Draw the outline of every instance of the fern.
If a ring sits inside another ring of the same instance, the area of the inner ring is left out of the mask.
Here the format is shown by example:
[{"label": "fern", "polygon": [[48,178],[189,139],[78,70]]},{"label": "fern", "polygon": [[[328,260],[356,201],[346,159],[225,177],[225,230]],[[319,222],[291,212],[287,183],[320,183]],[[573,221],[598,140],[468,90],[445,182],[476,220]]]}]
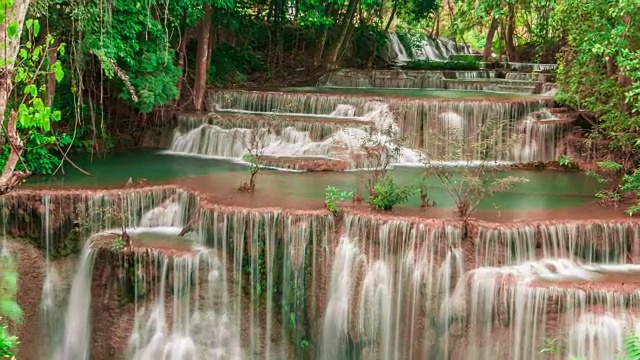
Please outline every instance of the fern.
[{"label": "fern", "polygon": [[629,332],[625,337],[624,350],[629,360],[640,360],[640,338],[637,334],[633,332]]}]

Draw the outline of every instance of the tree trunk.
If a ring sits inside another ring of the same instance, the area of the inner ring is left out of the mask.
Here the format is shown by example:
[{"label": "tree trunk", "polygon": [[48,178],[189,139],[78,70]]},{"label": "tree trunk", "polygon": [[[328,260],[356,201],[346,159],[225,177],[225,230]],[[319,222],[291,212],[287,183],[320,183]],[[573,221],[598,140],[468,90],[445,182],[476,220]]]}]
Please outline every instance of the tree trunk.
[{"label": "tree trunk", "polygon": [[[318,66],[322,59],[326,42],[328,35],[329,30],[329,26],[324,25],[322,31],[322,32],[314,58],[314,66]],[[332,13],[335,2],[331,2],[327,7],[326,12],[327,17]]]},{"label": "tree trunk", "polygon": [[398,5],[398,1],[400,0],[395,0],[394,3],[391,14],[389,18],[385,27],[385,32],[388,32],[393,21],[394,20]]},{"label": "tree trunk", "polygon": [[483,52],[483,61],[487,62],[491,57],[492,49],[492,44],[498,25],[498,20],[493,16],[492,16],[490,25],[487,34],[486,41]]},{"label": "tree trunk", "polygon": [[503,57],[504,49],[503,43],[506,36],[505,25],[504,27],[504,22],[502,22],[499,27],[500,31],[498,35],[499,44],[498,42],[499,48],[498,52],[500,60],[500,61],[504,61]]},{"label": "tree trunk", "polygon": [[507,27],[506,36],[506,40],[505,38],[506,43],[507,55],[510,61],[518,61],[517,56],[514,39],[515,32],[515,28],[516,8],[514,4],[510,4],[509,7],[509,13]]},{"label": "tree trunk", "polygon": [[208,5],[204,5],[204,16],[200,25],[199,34],[197,56],[194,90],[194,106],[195,110],[200,111],[203,107],[203,103],[206,91],[207,79],[207,72],[209,64],[207,62],[209,51],[209,43],[211,23],[211,7]]},{"label": "tree trunk", "polygon": [[[57,82],[54,72],[49,72],[47,80],[47,95],[46,102],[47,106],[52,107],[55,95]],[[47,51],[48,61],[50,65],[57,61],[58,48],[59,44],[57,40],[52,45]]]},{"label": "tree trunk", "polygon": [[338,34],[336,41],[332,46],[328,54],[326,63],[329,68],[334,68],[336,64],[338,56],[346,39],[350,29],[350,25],[357,9],[358,1],[360,0],[350,0],[349,4]]},{"label": "tree trunk", "polygon": [[[217,45],[217,27],[214,22],[210,27],[209,44],[207,54],[207,67],[210,66],[213,53],[214,52]],[[212,13],[212,18],[215,20],[217,17],[217,11],[214,10]]]},{"label": "tree trunk", "polygon": [[[347,51],[352,38],[353,30],[356,24],[352,21],[348,24],[348,28],[347,33],[343,41],[343,45],[337,58],[335,63],[339,63],[344,56],[344,55]],[[375,44],[375,39],[374,42]]]},{"label": "tree trunk", "polygon": [[[187,65],[186,46],[189,39],[188,34],[189,30],[185,25],[184,32],[179,40],[178,51],[178,67],[180,71],[180,75],[177,82],[176,86],[177,92],[176,104],[179,102],[182,94],[182,88],[183,82],[186,76]],[[182,23],[186,24],[186,12],[183,16]]]},{"label": "tree trunk", "polygon": [[[20,160],[24,146],[16,127],[17,120],[15,112],[10,112],[8,120],[5,115],[7,104],[13,85],[12,81],[13,77],[14,63],[20,47],[20,37],[29,3],[29,0],[15,0],[13,7],[6,11],[4,22],[0,26],[0,38],[3,42],[4,48],[0,53],[0,60],[5,64],[4,69],[0,69],[0,116],[7,132],[4,135],[10,147],[10,153],[0,176],[0,195],[8,193],[26,177],[31,173],[26,169],[23,171],[15,171],[16,166]],[[13,36],[7,35],[7,25],[14,21],[18,24],[17,33]]]}]

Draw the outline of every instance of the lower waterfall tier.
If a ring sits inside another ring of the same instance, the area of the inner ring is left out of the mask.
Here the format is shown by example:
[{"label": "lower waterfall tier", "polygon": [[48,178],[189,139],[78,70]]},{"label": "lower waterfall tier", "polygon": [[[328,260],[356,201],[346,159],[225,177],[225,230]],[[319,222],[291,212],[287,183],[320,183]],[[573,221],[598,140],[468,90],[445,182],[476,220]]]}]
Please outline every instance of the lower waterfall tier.
[{"label": "lower waterfall tier", "polygon": [[[61,192],[38,202],[36,192],[16,193],[2,202],[5,209],[24,209],[3,219],[8,236],[33,234],[35,241],[7,239],[7,248],[18,259],[20,281],[28,280],[18,293],[26,314],[20,352],[28,358],[64,358],[85,359],[109,356],[146,360],[165,356],[181,358],[341,359],[353,356],[366,359],[536,359],[552,339],[558,351],[548,357],[558,359],[571,355],[592,359],[611,359],[621,347],[626,332],[635,329],[639,299],[635,284],[640,284],[640,267],[631,261],[640,256],[640,224],[635,220],[554,222],[501,225],[471,221],[467,226],[460,222],[352,213],[339,220],[325,212],[225,207],[206,203],[181,190],[137,189],[125,191],[106,191],[94,197]],[[129,243],[119,225],[82,209],[104,208],[136,214],[137,226],[127,230]],[[51,246],[81,249],[78,266],[68,266],[71,257],[43,258]],[[50,241],[42,244],[35,227],[43,227],[44,221],[24,221],[25,214],[51,215],[50,228],[42,228]],[[56,230],[67,221],[87,225],[88,236],[78,237],[73,229]],[[40,313],[40,304],[31,300],[35,291],[48,295],[41,301],[47,311]],[[32,334],[35,328],[58,336]],[[30,212],[37,204],[44,204],[41,212]],[[32,252],[34,245],[43,248],[43,253]],[[35,268],[23,266],[39,259]]]}]

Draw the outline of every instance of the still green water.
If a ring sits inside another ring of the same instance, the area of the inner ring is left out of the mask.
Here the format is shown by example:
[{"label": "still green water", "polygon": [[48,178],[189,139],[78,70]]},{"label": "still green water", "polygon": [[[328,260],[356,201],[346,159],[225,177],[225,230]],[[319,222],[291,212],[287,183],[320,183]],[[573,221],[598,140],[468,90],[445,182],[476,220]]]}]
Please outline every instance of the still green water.
[{"label": "still green water", "polygon": [[535,98],[534,95],[494,92],[487,91],[443,90],[408,89],[374,88],[336,87],[290,87],[277,89],[278,91],[287,92],[313,93],[336,94],[371,95],[435,99],[450,99],[473,100],[514,100]]},{"label": "still green water", "polygon": [[227,161],[206,159],[188,156],[162,155],[156,150],[141,150],[110,154],[103,158],[85,156],[72,156],[72,160],[80,167],[94,175],[93,177],[84,175],[70,165],[65,165],[66,176],[44,177],[32,177],[28,179],[28,184],[49,184],[54,187],[110,187],[124,185],[131,177],[134,181],[139,178],[144,178],[154,183],[165,182],[178,178],[212,174],[218,173],[241,172],[247,169],[242,165]]},{"label": "still green water", "polygon": [[[198,190],[233,193],[233,189],[239,184],[247,179],[246,167],[228,161],[162,154],[156,151],[137,151],[111,155],[104,159],[81,157],[73,160],[95,176],[89,177],[66,165],[66,176],[48,177],[31,177],[27,184],[57,188],[102,187],[115,187],[124,185],[129,178],[145,178],[153,184],[166,183],[188,179],[197,179]],[[505,175],[521,176],[530,180],[505,193],[498,194],[486,200],[480,207],[484,209],[554,209],[579,205],[593,201],[593,195],[598,189],[597,183],[582,172],[536,171],[518,170],[505,172]],[[298,200],[323,199],[326,187],[332,185],[344,190],[355,190],[360,174],[356,172],[338,173],[299,173],[264,170],[259,175],[257,191],[288,203]],[[448,194],[435,178],[430,178],[430,198],[436,201],[439,207],[453,207],[453,202]],[[398,168],[393,171],[394,178],[401,184],[409,184],[416,183],[422,170],[418,168]],[[420,206],[419,197],[416,193],[406,206]]]}]

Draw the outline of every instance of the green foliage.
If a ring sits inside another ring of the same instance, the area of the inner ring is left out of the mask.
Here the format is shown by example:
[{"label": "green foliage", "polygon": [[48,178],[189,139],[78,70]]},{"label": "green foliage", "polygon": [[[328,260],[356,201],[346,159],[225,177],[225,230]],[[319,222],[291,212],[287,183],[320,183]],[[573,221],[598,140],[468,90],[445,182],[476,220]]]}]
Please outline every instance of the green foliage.
[{"label": "green foliage", "polygon": [[416,188],[412,186],[404,186],[396,184],[390,176],[383,176],[374,184],[373,193],[370,198],[369,201],[373,208],[377,210],[382,210],[386,211],[391,210],[394,206],[408,201],[409,197],[415,193]]},{"label": "green foliage", "polygon": [[375,26],[369,25],[364,25],[355,29],[352,42],[353,44],[352,64],[357,67],[364,67],[371,65],[369,61],[374,54],[379,56],[384,53],[386,47],[389,40],[388,34]]},{"label": "green foliage", "polygon": [[640,169],[637,169],[630,174],[625,174],[623,177],[623,181],[621,187],[620,186],[621,191],[626,192],[634,193],[636,197],[635,204],[631,205],[626,211],[628,215],[632,216],[640,212]]},{"label": "green foliage", "polygon": [[325,192],[325,205],[330,212],[335,214],[340,211],[336,203],[337,202],[341,202],[353,197],[354,193],[353,192],[341,191],[333,186],[328,186]]},{"label": "green foliage", "polygon": [[413,49],[420,46],[419,35],[414,34],[404,31],[396,31],[396,34],[401,44],[407,53],[408,58],[414,58],[415,56]]},{"label": "green foliage", "polygon": [[231,84],[236,84],[245,82],[247,75],[252,74],[266,70],[266,64],[260,55],[248,49],[239,48],[226,44],[221,44],[215,49],[215,54],[212,58],[212,62],[208,70],[208,79],[210,83],[220,86]]},{"label": "green foliage", "polygon": [[0,254],[0,358],[9,358],[13,359],[14,350],[18,343],[17,337],[9,334],[6,329],[6,324],[3,323],[5,319],[16,321],[22,321],[22,312],[15,300],[15,296],[17,291],[17,273],[14,261],[11,257],[5,254]]},{"label": "green foliage", "polygon": [[112,244],[113,249],[117,251],[120,251],[124,249],[126,245],[126,241],[123,238],[123,236],[117,236],[114,240]]},{"label": "green foliage", "polygon": [[[466,135],[458,134],[452,129],[448,134],[431,130],[430,135],[436,144],[446,144],[448,150],[442,154],[437,151],[426,153],[424,158],[425,172],[434,175],[453,200],[459,216],[465,223],[484,200],[496,194],[508,191],[515,186],[528,181],[526,178],[513,176],[504,176],[504,167],[494,161],[505,155],[519,143],[520,138],[513,133],[510,138],[505,136],[500,142],[495,142],[495,134],[500,133],[510,126],[509,120],[492,118],[486,120],[477,132]],[[459,161],[458,166],[452,166],[445,163],[452,160]]]},{"label": "green foliage", "polygon": [[572,158],[565,154],[563,154],[558,161],[558,164],[563,167],[569,169],[577,169],[579,165],[575,163]]},{"label": "green foliage", "polygon": [[431,60],[427,59],[421,60],[409,60],[406,64],[402,65],[403,68],[411,70],[451,70],[455,71],[474,70],[479,70],[481,67],[481,63],[475,58],[464,60],[458,60],[436,61]]},{"label": "green foliage", "polygon": [[480,62],[480,58],[478,56],[465,54],[457,54],[455,55],[451,55],[449,58],[450,61],[473,62]]},{"label": "green foliage", "polygon": [[11,335],[7,332],[6,325],[0,323],[0,358],[16,359],[15,358],[13,349],[17,347],[18,341],[18,337]]},{"label": "green foliage", "polygon": [[434,12],[440,8],[440,1],[432,0],[394,0],[393,2],[396,7],[397,5],[397,16],[400,21],[412,27],[418,28],[427,25],[432,19]]},{"label": "green foliage", "polygon": [[629,332],[625,337],[624,350],[626,354],[629,358],[629,360],[640,360],[640,338],[637,334],[633,332]]},{"label": "green foliage", "polygon": [[562,100],[575,107],[593,112],[601,118],[600,126],[612,141],[612,147],[627,148],[633,147],[639,135],[636,125],[640,119],[640,50],[637,45],[640,40],[640,7],[637,0],[608,0],[596,2],[586,2],[578,0],[564,0],[559,2],[555,15],[556,21],[562,24],[567,44],[559,57],[558,80],[559,90],[563,92]]},{"label": "green foliage", "polygon": [[[15,112],[16,120],[16,127],[24,143],[24,150],[22,154],[22,161],[17,164],[16,169],[21,171],[26,170],[39,174],[52,174],[59,165],[61,160],[54,153],[56,149],[55,145],[62,146],[69,144],[67,138],[52,129],[52,123],[61,121],[61,113],[50,106],[46,105],[44,100],[48,95],[47,81],[49,74],[53,74],[56,82],[64,80],[64,72],[59,59],[51,63],[47,55],[52,49],[59,54],[65,54],[65,44],[54,45],[55,41],[51,35],[47,34],[41,45],[35,45],[40,31],[40,25],[37,20],[27,19],[24,26],[24,40],[15,63],[14,91],[16,95],[13,102],[8,105]],[[0,166],[4,166],[10,154],[10,145],[6,143],[0,154]]]},{"label": "green foliage", "polygon": [[620,187],[620,181],[623,179],[624,169],[623,165],[613,161],[608,160],[606,161],[597,162],[597,169],[591,169],[586,172],[587,175],[594,178],[597,182],[603,186],[603,188],[594,195],[603,202],[609,202],[617,205],[621,198]]},{"label": "green foliage", "polygon": [[[623,352],[622,351],[616,355],[615,359],[620,360],[640,360],[640,338],[634,331],[628,331],[625,335]],[[549,338],[545,340],[545,347],[538,354],[542,354],[548,353],[552,354],[558,354],[562,352],[564,348],[563,344],[559,340],[558,338]],[[570,356],[569,355],[568,360],[582,360],[582,357]]]},{"label": "green foliage", "polygon": [[118,96],[135,108],[143,112],[149,112],[156,106],[166,104],[176,99],[177,95],[176,84],[181,73],[174,62],[176,55],[170,44],[166,27],[168,20],[161,17],[150,16],[149,10],[162,6],[164,12],[166,5],[161,1],[151,1],[143,6],[141,3],[124,0],[116,0],[110,3],[110,12],[105,14],[102,2],[87,2],[72,10],[72,15],[78,19],[83,38],[79,45],[82,52],[86,55],[85,59],[98,59],[105,77],[115,86],[120,89]]},{"label": "green foliage", "polygon": [[248,170],[250,174],[254,174],[258,172],[260,169],[261,164],[260,163],[259,159],[256,155],[252,154],[245,154],[242,158],[242,160],[246,162],[248,166]]}]

